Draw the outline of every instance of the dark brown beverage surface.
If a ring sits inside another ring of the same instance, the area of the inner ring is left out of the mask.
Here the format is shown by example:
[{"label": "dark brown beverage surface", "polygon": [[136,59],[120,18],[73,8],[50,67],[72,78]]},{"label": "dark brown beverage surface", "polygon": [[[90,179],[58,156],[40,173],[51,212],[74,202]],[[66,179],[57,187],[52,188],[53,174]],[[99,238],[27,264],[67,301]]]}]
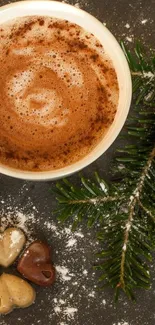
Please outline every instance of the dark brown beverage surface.
[{"label": "dark brown beverage surface", "polygon": [[38,16],[21,18],[0,26],[0,143],[0,163],[12,167],[23,170],[40,171],[58,169],[74,163],[86,156],[101,140],[112,123],[117,109],[119,94],[117,77],[111,61],[106,55],[102,46],[96,38],[78,26],[67,21]]}]

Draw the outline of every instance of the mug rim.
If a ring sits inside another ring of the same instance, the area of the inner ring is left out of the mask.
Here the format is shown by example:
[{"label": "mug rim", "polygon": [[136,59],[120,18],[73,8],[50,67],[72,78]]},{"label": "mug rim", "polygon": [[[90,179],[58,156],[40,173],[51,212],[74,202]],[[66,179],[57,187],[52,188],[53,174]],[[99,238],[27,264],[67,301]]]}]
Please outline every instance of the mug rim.
[{"label": "mug rim", "polygon": [[[114,121],[109,128],[103,137],[91,152],[77,162],[60,169],[44,171],[29,171],[12,168],[3,164],[0,164],[0,173],[20,179],[31,180],[54,180],[65,177],[77,172],[91,164],[97,159],[110,147],[117,137],[121,130],[126,120],[130,107],[132,95],[132,84],[130,70],[124,54],[119,44],[113,35],[99,20],[87,12],[72,5],[56,1],[42,0],[38,1],[20,1],[8,4],[0,7],[0,17],[6,10],[6,14],[15,9],[17,14],[13,17],[16,18],[29,15],[18,15],[18,10],[20,7],[20,14],[22,9],[33,9],[29,16],[35,15],[34,11],[38,12],[40,9],[40,15],[45,16],[42,12],[43,6],[45,11],[47,10],[46,16],[58,18],[54,15],[49,14],[48,9],[55,11],[63,17],[60,19],[66,19],[66,15],[71,16],[68,20],[76,23],[86,30],[93,33],[95,37],[97,37],[103,46],[106,45],[95,35],[99,35],[104,38],[109,41],[110,45],[117,54],[117,59],[115,63],[119,63],[123,70],[120,72],[120,76],[124,74],[124,78],[122,81],[122,90],[119,86],[119,96],[124,94],[124,99],[122,100],[124,107],[120,113],[118,111],[118,106]],[[114,61],[111,56],[111,51],[109,55],[113,65]],[[82,23],[78,24],[75,20],[75,18]],[[119,76],[118,71],[116,71],[116,67],[114,66],[118,78]],[[4,21],[6,22],[14,18],[9,18]],[[111,129],[110,137],[107,136]],[[87,27],[83,27],[83,25],[88,25],[89,29]],[[92,26],[92,30],[90,30],[90,23]],[[107,52],[107,48],[105,48],[105,52]],[[121,122],[117,120],[121,118]],[[114,129],[112,133],[112,128]]]}]

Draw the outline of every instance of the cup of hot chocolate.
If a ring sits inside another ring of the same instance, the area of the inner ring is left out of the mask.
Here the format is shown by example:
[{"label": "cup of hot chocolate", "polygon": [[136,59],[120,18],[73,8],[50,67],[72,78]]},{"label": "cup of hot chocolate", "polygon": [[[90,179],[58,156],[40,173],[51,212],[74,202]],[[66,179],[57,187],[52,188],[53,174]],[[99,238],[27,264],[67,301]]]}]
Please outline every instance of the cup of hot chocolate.
[{"label": "cup of hot chocolate", "polygon": [[89,165],[106,151],[116,138],[125,122],[130,106],[132,90],[130,73],[126,59],[119,45],[114,37],[102,23],[84,11],[64,3],[49,1],[27,1],[14,3],[0,8],[0,134],[0,172],[7,175],[22,179],[37,180],[55,179],[69,175]]}]

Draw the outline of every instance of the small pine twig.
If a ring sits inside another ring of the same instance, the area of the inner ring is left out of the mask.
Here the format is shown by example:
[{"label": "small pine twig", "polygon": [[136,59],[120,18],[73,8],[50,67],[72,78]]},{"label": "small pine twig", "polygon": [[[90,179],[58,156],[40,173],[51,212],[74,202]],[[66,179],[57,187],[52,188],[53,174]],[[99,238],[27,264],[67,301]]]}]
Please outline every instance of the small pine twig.
[{"label": "small pine twig", "polygon": [[125,273],[125,261],[126,257],[127,247],[129,240],[129,233],[131,230],[132,224],[134,217],[135,209],[136,205],[140,205],[144,210],[148,214],[151,216],[153,221],[155,222],[155,219],[149,210],[145,209],[143,205],[140,200],[141,192],[142,192],[145,181],[145,179],[147,176],[149,171],[152,164],[152,162],[155,157],[155,148],[153,148],[147,162],[145,167],[143,168],[142,173],[137,184],[137,186],[133,193],[130,197],[129,208],[129,216],[126,222],[125,228],[123,245],[122,249],[121,266],[120,280],[118,284],[117,283],[117,287],[121,287],[124,291],[125,289],[125,279],[124,281]]},{"label": "small pine twig", "polygon": [[153,222],[155,223],[155,217],[152,213],[152,212],[147,209],[138,198],[138,203],[140,207],[144,210],[147,215],[149,215]]},{"label": "small pine twig", "polygon": [[120,199],[118,196],[110,196],[106,197],[101,197],[91,198],[80,200],[72,200],[68,201],[68,204],[72,205],[77,204],[100,204],[101,202],[104,203],[110,202],[117,201]]}]

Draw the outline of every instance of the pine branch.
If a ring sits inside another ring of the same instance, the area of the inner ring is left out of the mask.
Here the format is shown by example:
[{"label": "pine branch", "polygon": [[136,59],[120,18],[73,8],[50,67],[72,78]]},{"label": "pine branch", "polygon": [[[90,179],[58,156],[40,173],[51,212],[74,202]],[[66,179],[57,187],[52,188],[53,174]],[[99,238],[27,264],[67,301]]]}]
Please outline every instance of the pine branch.
[{"label": "pine branch", "polygon": [[[155,157],[155,147],[154,147],[147,162],[145,167],[143,168],[142,173],[137,184],[137,186],[133,194],[130,198],[129,207],[129,211],[128,218],[126,222],[125,227],[124,237],[122,253],[121,260],[121,266],[120,281],[117,285],[117,287],[121,287],[125,290],[126,283],[125,278],[125,267],[126,259],[127,245],[129,244],[129,240],[130,240],[129,236],[133,222],[134,219],[135,209],[137,205],[143,206],[141,202],[140,204],[140,199],[143,188],[151,166],[153,161]],[[148,209],[147,212],[149,215],[151,214],[149,210]],[[146,210],[142,209],[145,211],[146,213]],[[152,221],[155,221],[155,217],[154,220]]]},{"label": "pine branch", "polygon": [[[135,51],[137,59],[122,45],[133,73],[133,85],[135,109],[125,125],[123,137],[126,138],[127,144],[122,148],[118,148],[112,168],[112,180],[109,186],[96,172],[94,180],[88,180],[83,177],[81,179],[81,187],[76,187],[67,180],[57,184],[57,198],[59,202],[59,220],[64,221],[69,218],[73,218],[73,229],[83,220],[86,220],[89,227],[93,226],[96,222],[100,223],[101,230],[97,237],[101,241],[103,249],[99,255],[100,259],[99,265],[94,268],[101,270],[102,274],[99,281],[103,282],[103,287],[109,285],[115,289],[115,299],[117,300],[121,289],[125,292],[129,298],[134,299],[133,289],[137,287],[148,289],[150,288],[150,277],[148,264],[151,260],[151,254],[155,247],[155,138],[155,111],[152,107],[154,98],[148,103],[145,98],[148,91],[148,84],[151,85],[155,96],[155,82],[154,78],[155,64],[155,59],[146,60],[142,54],[141,47],[137,45]],[[139,77],[139,90],[134,84]]]},{"label": "pine branch", "polygon": [[154,223],[155,221],[155,217],[152,213],[152,212],[147,209],[138,198],[138,203],[140,207],[144,210],[147,215],[151,217],[149,218],[151,218]]},{"label": "pine branch", "polygon": [[154,107],[155,105],[155,52],[151,50],[150,49],[150,53],[149,59],[145,52],[143,48],[139,42],[137,42],[134,52],[135,53],[134,57],[131,53],[125,46],[123,42],[121,42],[121,45],[124,52],[128,61],[131,72],[133,84],[133,92],[136,92],[138,89],[138,95],[135,101],[136,106],[137,105],[141,103]]}]

